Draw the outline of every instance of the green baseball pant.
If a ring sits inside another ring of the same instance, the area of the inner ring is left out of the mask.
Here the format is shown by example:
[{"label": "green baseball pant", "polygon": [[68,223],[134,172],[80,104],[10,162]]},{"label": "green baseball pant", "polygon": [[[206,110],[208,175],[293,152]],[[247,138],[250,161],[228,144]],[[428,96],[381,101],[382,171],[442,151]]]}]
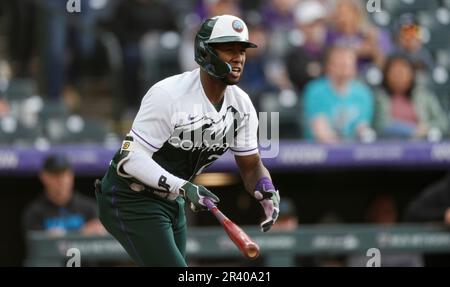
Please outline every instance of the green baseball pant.
[{"label": "green baseball pant", "polygon": [[101,181],[101,185],[96,187],[96,196],[100,220],[110,234],[117,239],[137,265],[142,266],[183,267],[187,266],[185,259],[186,237],[186,218],[184,208],[185,199],[180,196],[174,201],[167,200],[147,191],[137,192],[132,190],[129,186],[129,181],[117,175],[116,171],[110,166],[107,172]]}]

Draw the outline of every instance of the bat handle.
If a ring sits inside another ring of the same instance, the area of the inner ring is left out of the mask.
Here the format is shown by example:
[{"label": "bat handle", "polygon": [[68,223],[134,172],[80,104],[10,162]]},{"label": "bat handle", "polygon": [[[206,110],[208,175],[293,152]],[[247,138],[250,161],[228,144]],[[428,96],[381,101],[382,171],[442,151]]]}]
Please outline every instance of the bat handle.
[{"label": "bat handle", "polygon": [[210,199],[211,198],[205,197],[203,201],[206,206],[209,209],[207,210],[211,210],[216,207],[216,206],[212,200]]}]

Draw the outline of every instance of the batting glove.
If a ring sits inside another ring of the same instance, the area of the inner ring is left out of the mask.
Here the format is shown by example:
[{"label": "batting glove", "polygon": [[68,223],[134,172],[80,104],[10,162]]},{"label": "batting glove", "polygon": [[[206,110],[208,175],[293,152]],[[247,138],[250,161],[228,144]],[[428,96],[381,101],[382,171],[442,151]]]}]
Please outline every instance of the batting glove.
[{"label": "batting glove", "polygon": [[218,197],[214,194],[204,187],[200,185],[195,185],[188,181],[186,181],[184,185],[180,188],[180,192],[187,198],[188,198],[190,202],[190,207],[192,211],[197,212],[207,210],[207,208],[203,200],[205,197],[209,197],[214,203],[218,203],[220,201]]},{"label": "batting glove", "polygon": [[275,189],[271,181],[268,177],[263,177],[257,182],[254,194],[254,197],[259,201],[263,208],[265,213],[266,219],[260,224],[262,232],[267,232],[273,225],[276,221],[278,217],[279,213],[279,206],[280,200],[279,191]]}]

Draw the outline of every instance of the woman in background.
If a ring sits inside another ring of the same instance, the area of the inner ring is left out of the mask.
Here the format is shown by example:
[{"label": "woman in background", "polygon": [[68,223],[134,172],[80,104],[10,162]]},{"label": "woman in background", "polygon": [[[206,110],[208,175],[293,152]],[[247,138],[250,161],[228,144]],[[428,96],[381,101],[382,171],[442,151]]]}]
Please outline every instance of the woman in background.
[{"label": "woman in background", "polygon": [[391,57],[388,61],[384,69],[384,79],[382,89],[375,94],[375,121],[374,125],[380,138],[399,138],[420,139],[430,136],[430,132],[435,131],[438,135],[443,135],[447,133],[448,123],[447,117],[433,93],[424,87],[416,86],[415,81],[415,70],[413,65],[406,57],[397,55]]}]

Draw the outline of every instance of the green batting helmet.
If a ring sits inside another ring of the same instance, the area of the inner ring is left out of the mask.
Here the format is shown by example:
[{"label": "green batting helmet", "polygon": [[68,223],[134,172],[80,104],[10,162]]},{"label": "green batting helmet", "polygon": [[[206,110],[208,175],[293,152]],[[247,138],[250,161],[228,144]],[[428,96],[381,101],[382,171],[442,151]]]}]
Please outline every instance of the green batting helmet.
[{"label": "green batting helmet", "polygon": [[231,68],[230,64],[220,59],[210,44],[217,43],[237,42],[246,44],[247,48],[255,48],[258,46],[253,43],[249,42],[249,36],[248,29],[244,21],[237,17],[229,15],[221,15],[205,20],[197,33],[195,40],[195,61],[210,75],[217,78],[224,78],[227,74],[231,72]]}]

